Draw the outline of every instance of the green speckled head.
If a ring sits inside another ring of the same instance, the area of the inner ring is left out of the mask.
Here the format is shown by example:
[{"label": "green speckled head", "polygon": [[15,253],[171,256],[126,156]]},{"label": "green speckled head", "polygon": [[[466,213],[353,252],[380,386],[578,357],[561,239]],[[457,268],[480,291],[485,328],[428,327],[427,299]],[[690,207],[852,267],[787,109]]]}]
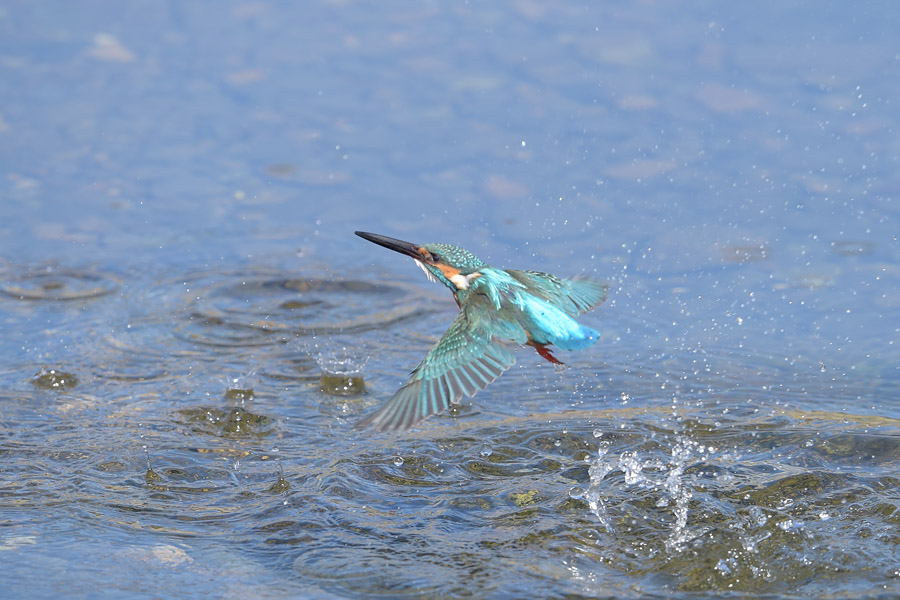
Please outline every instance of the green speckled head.
[{"label": "green speckled head", "polygon": [[357,231],[356,235],[374,243],[413,258],[419,266],[423,269],[430,279],[441,282],[454,292],[459,303],[467,288],[470,281],[469,275],[475,278],[479,275],[472,275],[487,265],[471,253],[459,247],[447,244],[427,244],[422,246],[378,234]]},{"label": "green speckled head", "polygon": [[483,268],[489,266],[470,252],[454,245],[435,243],[422,246],[427,250],[438,257],[441,262],[449,266],[459,270],[460,274],[464,275],[468,275]]}]

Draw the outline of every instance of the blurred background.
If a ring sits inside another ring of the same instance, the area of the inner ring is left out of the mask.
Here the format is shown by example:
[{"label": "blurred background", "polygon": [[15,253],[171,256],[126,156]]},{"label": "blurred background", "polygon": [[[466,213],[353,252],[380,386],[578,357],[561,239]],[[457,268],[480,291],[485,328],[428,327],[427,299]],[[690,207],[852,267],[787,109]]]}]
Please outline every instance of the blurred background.
[{"label": "blurred background", "polygon": [[[185,596],[536,595],[546,597],[673,595],[703,591],[809,595],[896,593],[900,379],[900,248],[897,9],[891,2],[636,3],[465,2],[196,2],[12,0],[0,7],[0,534],[7,591],[14,596]],[[595,348],[568,356],[562,374],[524,350],[510,373],[458,409],[399,437],[353,431],[350,424],[391,395],[454,318],[456,307],[447,291],[426,282],[411,261],[352,236],[357,228],[419,243],[444,242],[464,246],[492,265],[588,276],[610,282],[610,300],[584,320],[604,333]]]}]

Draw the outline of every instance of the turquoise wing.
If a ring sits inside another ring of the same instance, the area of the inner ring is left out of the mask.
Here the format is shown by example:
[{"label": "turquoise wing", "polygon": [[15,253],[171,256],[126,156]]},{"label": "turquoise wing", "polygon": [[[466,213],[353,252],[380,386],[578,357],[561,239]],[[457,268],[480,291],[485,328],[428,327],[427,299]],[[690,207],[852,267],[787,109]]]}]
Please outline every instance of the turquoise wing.
[{"label": "turquoise wing", "polygon": [[356,428],[372,427],[382,431],[407,429],[429,416],[445,411],[452,403],[459,402],[463,396],[471,396],[483,389],[515,363],[514,353],[495,338],[485,315],[483,298],[474,298],[468,302],[448,330],[412,373],[409,379],[390,400],[356,424]]},{"label": "turquoise wing", "polygon": [[573,316],[589,311],[603,303],[607,298],[608,286],[603,283],[588,279],[568,279],[560,278],[550,274],[531,271],[507,270],[509,275],[524,285],[528,292],[533,295],[544,299],[554,304],[569,316]]}]

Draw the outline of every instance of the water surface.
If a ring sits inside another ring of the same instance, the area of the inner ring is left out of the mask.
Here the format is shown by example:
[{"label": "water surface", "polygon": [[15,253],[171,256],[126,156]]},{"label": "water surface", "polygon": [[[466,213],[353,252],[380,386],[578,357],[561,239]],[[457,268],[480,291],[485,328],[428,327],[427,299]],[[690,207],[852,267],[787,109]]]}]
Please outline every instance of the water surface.
[{"label": "water surface", "polygon": [[[524,1],[502,5],[231,2],[210,6],[198,3],[11,2],[0,10],[0,509],[3,588],[10,597],[692,597],[699,594],[780,597],[868,597],[898,594],[900,299],[897,106],[900,58],[891,3],[551,5]],[[390,396],[456,316],[450,294],[426,282],[411,261],[354,237],[355,229],[465,246],[490,264],[593,277],[610,282],[610,301],[584,318],[603,338],[589,351],[559,354],[568,368],[556,371],[528,348],[518,351],[518,365],[478,396],[402,435],[356,432],[351,424]]]}]

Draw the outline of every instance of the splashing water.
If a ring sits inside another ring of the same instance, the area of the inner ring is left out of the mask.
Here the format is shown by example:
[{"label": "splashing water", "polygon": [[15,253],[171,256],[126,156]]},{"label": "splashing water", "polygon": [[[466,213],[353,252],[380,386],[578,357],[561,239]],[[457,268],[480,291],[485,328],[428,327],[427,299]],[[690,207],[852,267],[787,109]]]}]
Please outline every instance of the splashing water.
[{"label": "splashing water", "polygon": [[313,336],[305,349],[313,358],[322,370],[327,374],[349,376],[361,374],[370,357],[371,353],[357,342],[352,344],[349,340],[344,340],[340,336],[335,335],[327,337]]},{"label": "splashing water", "polygon": [[685,484],[684,472],[692,453],[692,447],[704,448],[695,442],[679,436],[676,444],[672,451],[671,468],[666,477],[664,487],[670,498],[674,499],[674,512],[676,520],[672,535],[666,541],[667,550],[680,552],[691,536],[687,526],[688,513],[690,500],[693,496],[692,487]]},{"label": "splashing water", "polygon": [[258,382],[257,369],[254,367],[248,372],[235,376],[227,376],[225,379],[225,397],[230,400],[238,402],[243,405],[245,401],[252,399],[254,395],[254,385]]},{"label": "splashing water", "polygon": [[[589,473],[591,484],[589,488],[584,492],[583,496],[588,503],[591,510],[608,532],[613,533],[613,528],[603,500],[600,485],[606,475],[612,471],[614,467],[611,461],[606,460],[606,456],[609,451],[609,442],[601,442],[598,451],[598,456],[591,464],[589,468]],[[598,437],[595,431],[595,437]]]},{"label": "splashing water", "polygon": [[308,339],[301,338],[298,342],[306,353],[313,358],[321,370],[320,391],[333,396],[356,396],[366,392],[363,370],[372,354],[369,348],[337,334],[325,337],[314,336]]},{"label": "splashing water", "polygon": [[592,460],[589,468],[590,486],[582,493],[593,513],[608,532],[613,533],[615,529],[604,500],[604,482],[609,483],[608,476],[612,473],[621,472],[627,487],[660,495],[656,502],[658,508],[671,507],[674,518],[669,536],[664,543],[669,552],[678,553],[685,549],[687,543],[702,532],[695,532],[688,528],[689,505],[693,495],[694,477],[684,473],[692,463],[692,458],[696,457],[698,461],[703,460],[714,452],[713,448],[705,446],[683,435],[677,435],[668,461],[645,457],[637,450],[626,450],[616,455],[610,455],[609,443],[601,440],[596,459]]}]

